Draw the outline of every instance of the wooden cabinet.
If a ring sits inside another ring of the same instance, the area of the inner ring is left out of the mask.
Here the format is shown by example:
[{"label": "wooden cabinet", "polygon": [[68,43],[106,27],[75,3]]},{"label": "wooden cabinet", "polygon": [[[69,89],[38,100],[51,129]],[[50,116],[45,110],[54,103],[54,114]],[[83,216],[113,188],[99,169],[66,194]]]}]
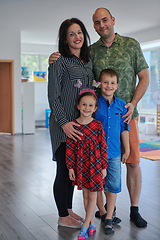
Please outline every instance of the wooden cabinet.
[{"label": "wooden cabinet", "polygon": [[14,61],[12,60],[0,60],[0,132],[5,133],[9,133],[14,134]]}]

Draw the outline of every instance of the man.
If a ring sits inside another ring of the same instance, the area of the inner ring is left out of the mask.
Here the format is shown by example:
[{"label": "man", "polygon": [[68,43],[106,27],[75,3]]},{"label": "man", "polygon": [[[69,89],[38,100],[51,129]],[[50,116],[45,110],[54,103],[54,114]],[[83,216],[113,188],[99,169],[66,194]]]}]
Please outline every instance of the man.
[{"label": "man", "polygon": [[[126,114],[122,117],[129,123],[130,155],[126,163],[127,171],[127,185],[130,197],[131,204],[130,213],[130,217],[137,227],[141,228],[147,226],[147,222],[143,219],[139,213],[138,209],[138,205],[141,189],[141,170],[139,164],[140,160],[139,151],[139,144],[138,121],[138,112],[136,106],[139,101],[143,96],[147,89],[149,83],[148,66],[143,56],[139,43],[135,40],[131,38],[123,37],[118,34],[114,32],[115,18],[111,14],[108,9],[102,8],[98,8],[93,15],[93,19],[94,27],[96,31],[100,36],[100,38],[97,42],[90,46],[90,57],[93,62],[93,71],[97,82],[101,71],[106,68],[111,68],[115,70],[118,74],[119,78],[119,86],[115,94],[118,97],[126,101],[127,102],[126,107],[128,110]],[[49,60],[49,64],[50,63],[57,58],[51,55]],[[136,74],[139,80],[136,87]]]},{"label": "man", "polygon": [[[128,112],[122,117],[126,117],[125,121],[129,122],[130,135],[130,146],[131,152],[126,164],[127,168],[127,185],[130,197],[131,203],[131,210],[130,217],[133,221],[137,227],[143,227],[147,226],[147,222],[142,218],[138,211],[138,204],[140,195],[141,187],[141,172],[139,164],[140,160],[139,153],[138,118],[138,114],[136,106],[139,101],[143,96],[147,89],[149,82],[148,67],[145,61],[141,50],[139,44],[136,40],[129,38],[123,37],[119,35],[114,32],[115,19],[107,9],[103,8],[98,8],[93,15],[93,21],[96,32],[100,35],[100,39],[90,47],[90,56],[93,62],[93,72],[97,81],[101,70],[108,68],[112,68],[118,73],[119,77],[119,86],[115,94],[118,97],[126,101],[127,103],[126,108],[128,108]],[[136,88],[136,75],[138,75],[139,81]]]}]

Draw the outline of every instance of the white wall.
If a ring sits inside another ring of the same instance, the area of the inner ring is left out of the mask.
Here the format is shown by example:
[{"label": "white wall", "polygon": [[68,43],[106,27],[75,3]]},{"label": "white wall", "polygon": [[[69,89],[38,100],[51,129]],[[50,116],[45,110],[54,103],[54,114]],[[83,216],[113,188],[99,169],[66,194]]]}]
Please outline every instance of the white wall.
[{"label": "white wall", "polygon": [[21,53],[24,54],[41,54],[48,55],[48,56],[53,52],[58,50],[58,46],[57,45],[53,45],[39,44],[23,43],[21,43]]},{"label": "white wall", "polygon": [[21,133],[22,131],[22,126],[21,107],[21,102],[22,104],[21,95],[21,65],[20,61],[21,47],[20,31],[16,30],[4,30],[0,29],[0,59],[10,60],[14,60],[14,121],[15,127],[14,125],[15,133]]},{"label": "white wall", "polygon": [[160,42],[160,26],[153,28],[144,30],[142,31],[134,32],[127,35],[128,36],[132,37],[139,41],[141,44],[146,43],[147,43],[159,40]]}]

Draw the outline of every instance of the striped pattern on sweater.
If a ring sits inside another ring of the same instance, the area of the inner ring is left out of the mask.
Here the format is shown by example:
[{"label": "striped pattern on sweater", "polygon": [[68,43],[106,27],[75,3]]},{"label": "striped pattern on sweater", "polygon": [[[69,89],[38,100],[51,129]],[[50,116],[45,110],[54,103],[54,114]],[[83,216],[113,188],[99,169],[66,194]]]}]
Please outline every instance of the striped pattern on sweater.
[{"label": "striped pattern on sweater", "polygon": [[[65,124],[75,119],[79,116],[79,113],[76,106],[78,98],[78,95],[81,89],[86,88],[94,88],[92,87],[94,77],[92,71],[92,64],[91,60],[87,63],[82,63],[75,55],[71,58],[60,56],[60,58],[51,65],[49,66],[48,73],[48,96],[49,104],[51,109],[50,122],[50,133],[52,146],[53,156],[54,161],[55,159],[55,152],[62,142],[66,142],[66,136],[62,129]],[[83,85],[79,88],[75,86],[79,80]]]}]

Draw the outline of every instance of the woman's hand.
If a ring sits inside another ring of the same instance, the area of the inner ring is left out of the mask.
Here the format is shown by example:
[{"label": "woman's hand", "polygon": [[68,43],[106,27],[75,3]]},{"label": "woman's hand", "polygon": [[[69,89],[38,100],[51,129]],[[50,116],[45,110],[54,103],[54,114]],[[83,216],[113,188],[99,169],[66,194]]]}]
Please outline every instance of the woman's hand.
[{"label": "woman's hand", "polygon": [[65,124],[62,128],[65,133],[67,136],[75,141],[77,141],[77,139],[81,140],[80,136],[82,136],[84,135],[73,127],[73,126],[77,126],[79,127],[80,125],[76,123],[72,122],[68,122],[70,123]]},{"label": "woman's hand", "polygon": [[74,181],[75,179],[75,174],[73,169],[69,169],[69,177],[71,181]]}]

